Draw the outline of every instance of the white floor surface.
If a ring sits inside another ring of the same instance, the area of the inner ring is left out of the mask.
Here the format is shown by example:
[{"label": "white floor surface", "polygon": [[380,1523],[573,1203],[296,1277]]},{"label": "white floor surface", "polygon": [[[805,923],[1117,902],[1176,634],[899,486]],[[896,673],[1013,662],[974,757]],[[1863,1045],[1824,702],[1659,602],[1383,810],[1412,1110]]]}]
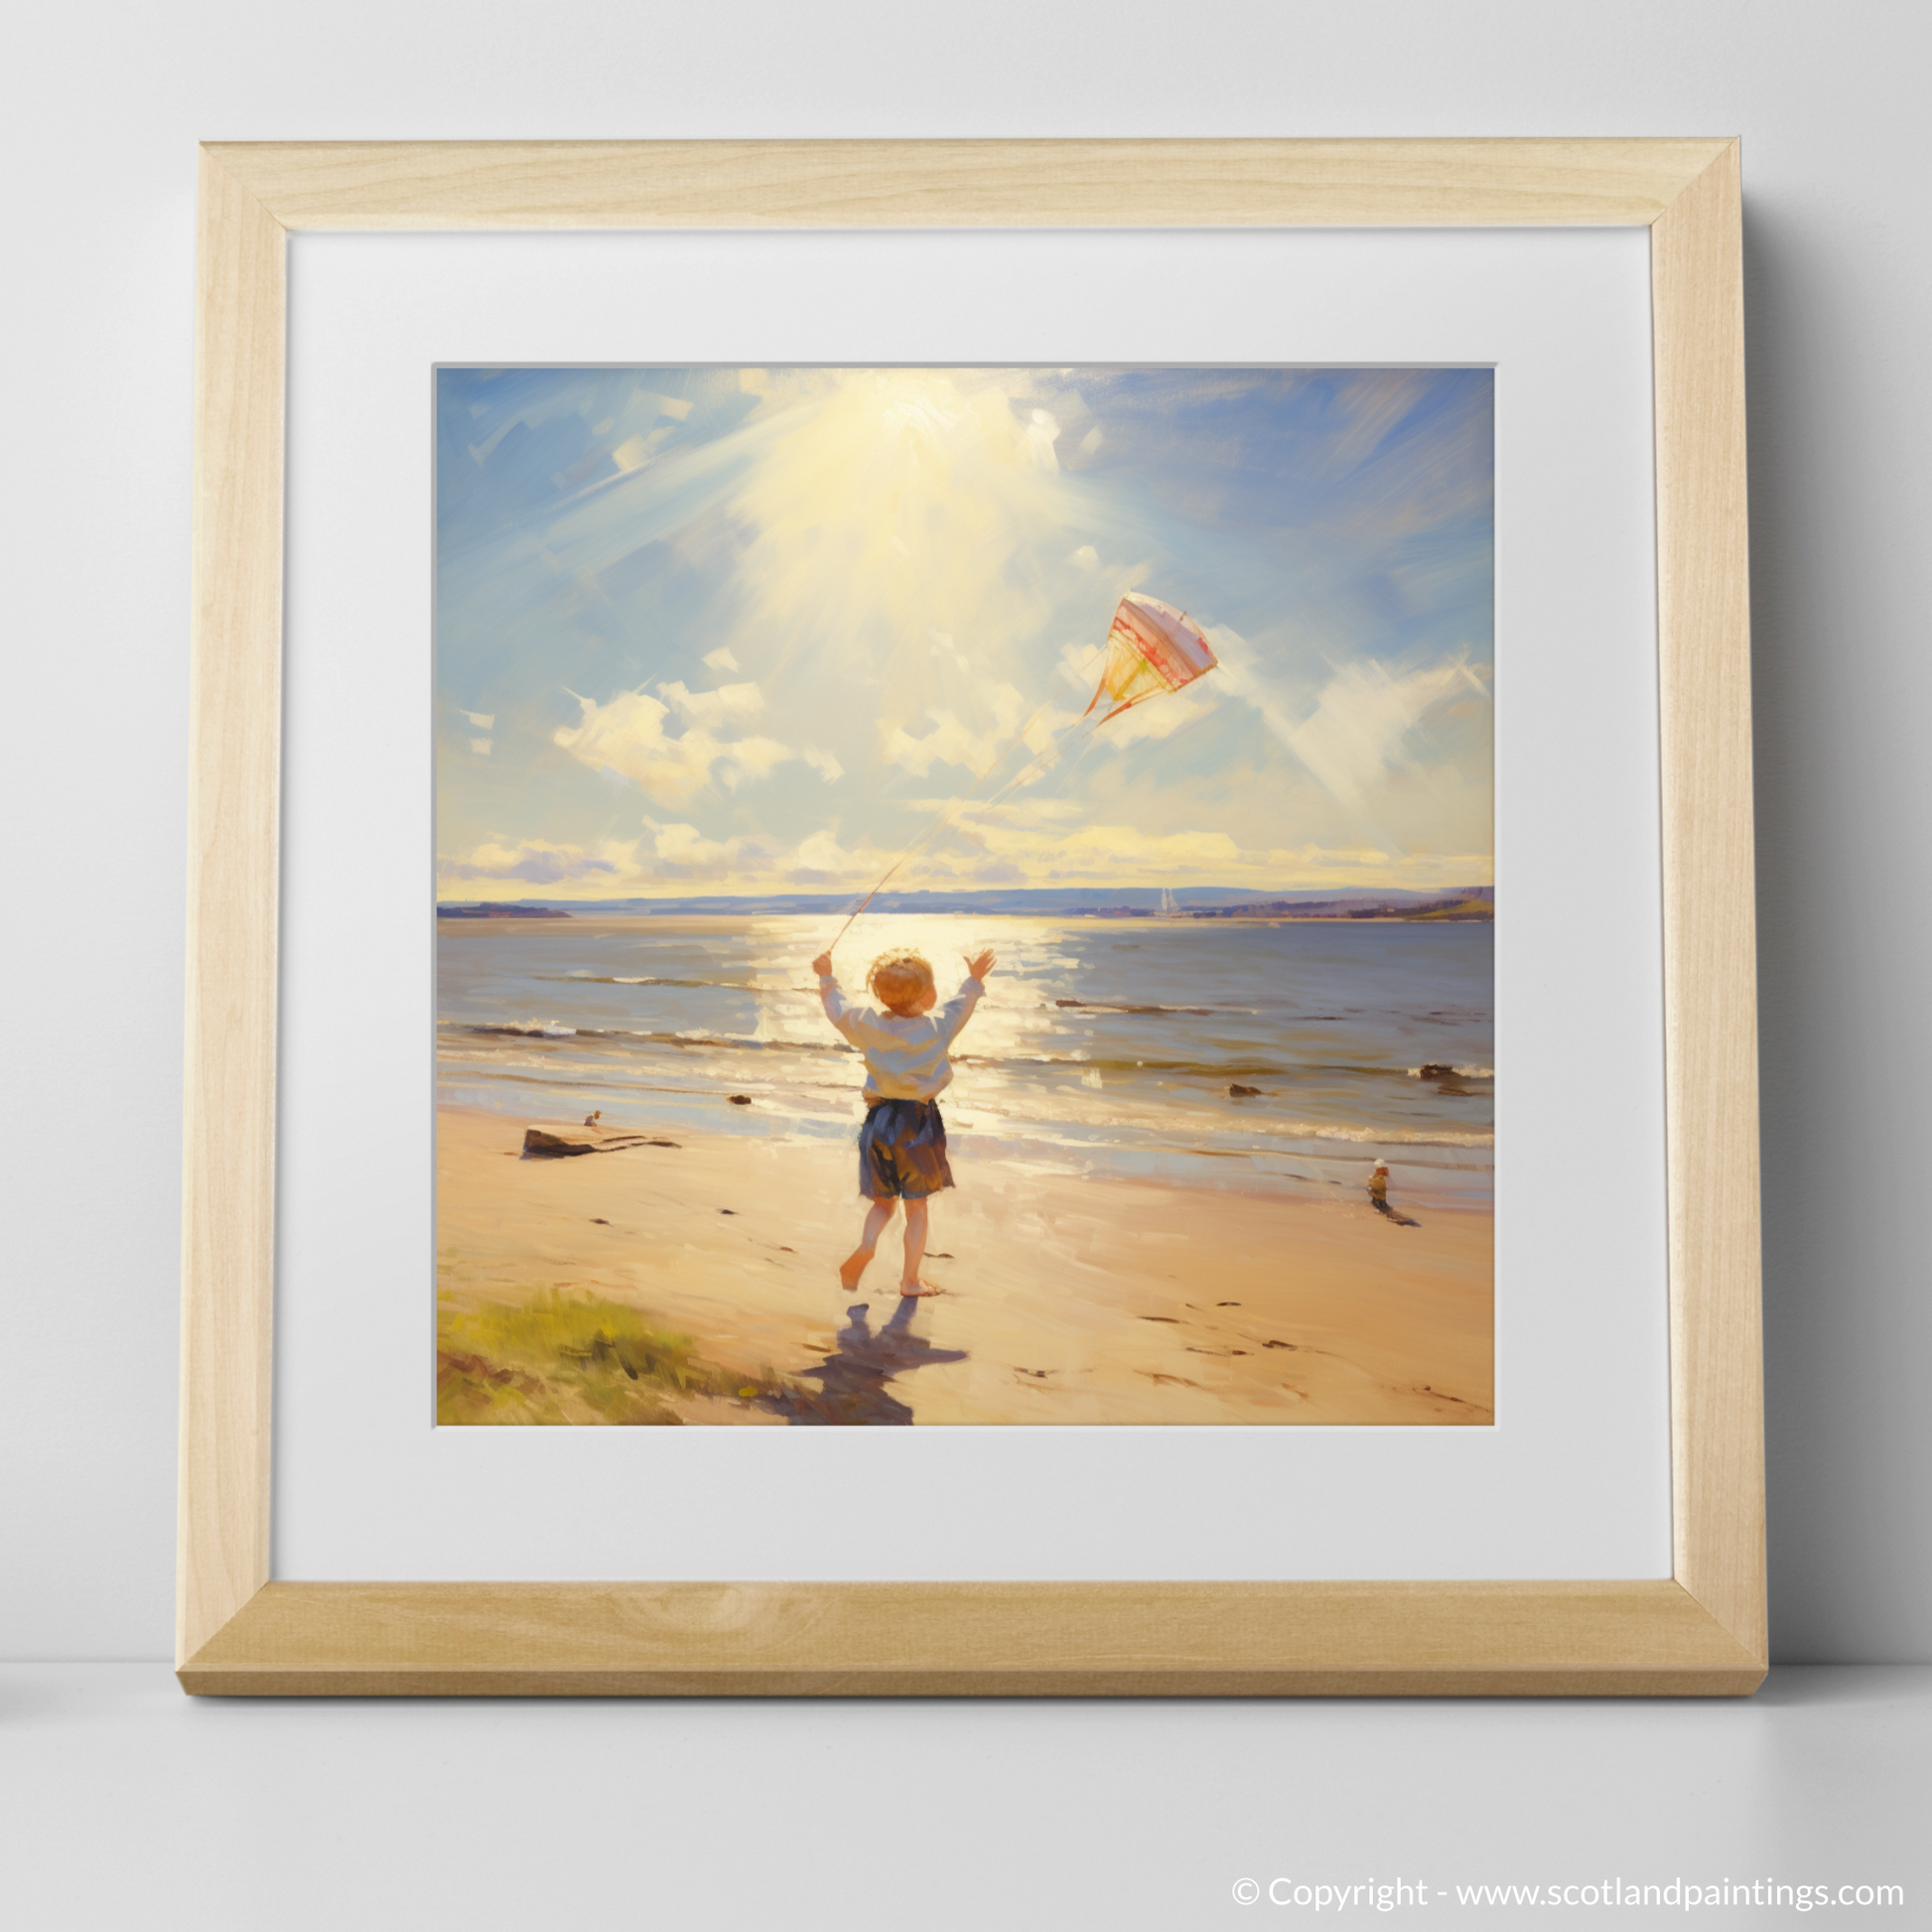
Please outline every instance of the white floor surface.
[{"label": "white floor surface", "polygon": [[[0,1921],[12,1932],[264,1928],[757,1927],[1182,1928],[1357,1920],[1508,1926],[1790,1923],[1810,1917],[1796,1902],[1635,1903],[1458,1901],[1458,1885],[1903,1886],[1903,1903],[1828,1903],[1827,1922],[1932,1926],[1932,1667],[1784,1667],[1751,1702],[470,1702],[188,1700],[156,1664],[0,1665]],[[1323,1903],[1299,1887],[1394,1886],[1412,1888]]]}]

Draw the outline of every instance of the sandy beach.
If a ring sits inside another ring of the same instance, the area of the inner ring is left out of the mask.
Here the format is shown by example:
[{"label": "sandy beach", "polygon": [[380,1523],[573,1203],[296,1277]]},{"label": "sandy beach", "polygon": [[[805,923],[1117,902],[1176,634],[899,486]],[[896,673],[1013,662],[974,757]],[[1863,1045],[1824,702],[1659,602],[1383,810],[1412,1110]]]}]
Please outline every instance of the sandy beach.
[{"label": "sandy beach", "polygon": [[[1408,1227],[1376,1215],[1365,1198],[1313,1198],[1122,1177],[1084,1178],[981,1155],[963,1135],[951,1151],[958,1186],[934,1202],[927,1278],[946,1290],[934,1300],[900,1301],[897,1222],[856,1294],[842,1291],[836,1273],[861,1220],[852,1149],[828,1143],[649,1129],[677,1145],[638,1145],[559,1160],[523,1158],[525,1120],[451,1106],[439,1111],[439,1305],[446,1422],[677,1422],[689,1424],[1485,1424],[1492,1421],[1492,1215],[1482,1208],[1419,1208]],[[550,1311],[532,1326],[517,1311]]]}]

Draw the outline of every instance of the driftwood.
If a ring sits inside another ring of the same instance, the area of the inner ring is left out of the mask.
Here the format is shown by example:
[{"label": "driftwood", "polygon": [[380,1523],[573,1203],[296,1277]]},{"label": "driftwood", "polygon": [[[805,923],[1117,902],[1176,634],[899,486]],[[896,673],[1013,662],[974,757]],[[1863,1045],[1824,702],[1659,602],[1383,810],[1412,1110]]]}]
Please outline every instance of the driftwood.
[{"label": "driftwood", "polygon": [[549,1127],[526,1127],[522,1151],[523,1158],[557,1159],[643,1146],[675,1148],[680,1145],[673,1141],[621,1130],[582,1125],[574,1126],[553,1125]]}]

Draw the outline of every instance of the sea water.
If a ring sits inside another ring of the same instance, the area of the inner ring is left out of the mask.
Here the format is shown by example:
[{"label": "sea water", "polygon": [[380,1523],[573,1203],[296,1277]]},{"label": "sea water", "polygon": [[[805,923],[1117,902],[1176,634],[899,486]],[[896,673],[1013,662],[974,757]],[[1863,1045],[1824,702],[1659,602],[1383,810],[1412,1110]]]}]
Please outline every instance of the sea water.
[{"label": "sea water", "polygon": [[[955,1078],[942,1101],[956,1161],[998,1157],[1071,1171],[1297,1189],[1360,1189],[1374,1158],[1391,1162],[1398,1194],[1486,1205],[1491,1183],[1494,1116],[1493,927],[1485,922],[997,916],[868,914],[834,955],[848,998],[863,1001],[866,964],[886,949],[912,945],[933,962],[942,1003],[965,974],[961,957],[991,946],[1000,960],[954,1051]],[[863,1062],[826,1022],[809,962],[831,934],[824,915],[580,917],[438,920],[438,1074],[441,1099],[534,1120],[578,1119],[600,1108],[607,1127],[849,1138],[862,1115]]]}]

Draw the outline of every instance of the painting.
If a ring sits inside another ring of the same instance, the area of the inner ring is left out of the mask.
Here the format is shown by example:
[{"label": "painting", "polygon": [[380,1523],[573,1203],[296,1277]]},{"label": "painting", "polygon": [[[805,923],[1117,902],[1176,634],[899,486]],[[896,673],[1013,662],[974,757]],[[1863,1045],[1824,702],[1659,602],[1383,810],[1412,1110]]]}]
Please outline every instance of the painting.
[{"label": "painting", "polygon": [[1493,377],[1488,367],[442,367],[435,371],[437,1164],[436,1415],[441,1426],[1488,1426],[1494,1410]]}]

